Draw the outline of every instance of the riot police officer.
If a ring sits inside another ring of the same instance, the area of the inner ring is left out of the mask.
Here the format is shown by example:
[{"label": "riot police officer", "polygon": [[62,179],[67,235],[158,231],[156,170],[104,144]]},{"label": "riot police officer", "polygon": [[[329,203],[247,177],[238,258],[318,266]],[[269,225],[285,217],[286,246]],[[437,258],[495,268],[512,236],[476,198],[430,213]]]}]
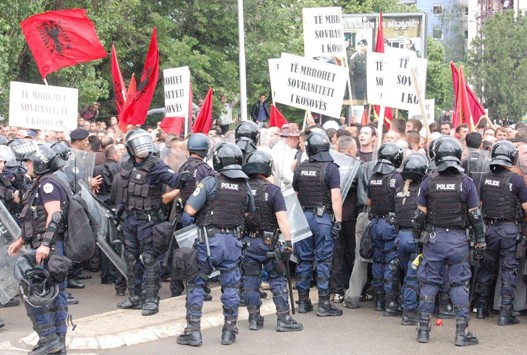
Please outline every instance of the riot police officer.
[{"label": "riot police officer", "polygon": [[283,234],[287,245],[291,245],[290,231],[287,218],[285,200],[279,188],[266,179],[272,174],[272,158],[268,153],[261,151],[255,151],[247,155],[243,170],[250,178],[249,182],[255,202],[256,209],[255,213],[247,215],[245,222],[245,235],[244,242],[246,246],[242,263],[244,292],[249,313],[249,328],[254,331],[263,327],[264,320],[260,313],[261,300],[259,290],[262,266],[269,276],[269,281],[278,317],[276,331],[281,332],[298,331],[303,329],[302,324],[298,323],[290,316],[285,276],[288,258],[283,256],[289,252],[280,246],[278,238],[279,231]]},{"label": "riot police officer", "polygon": [[519,263],[516,257],[517,237],[521,231],[519,227],[524,215],[522,209],[527,210],[527,188],[522,177],[508,170],[517,162],[517,150],[514,144],[508,141],[499,141],[492,148],[490,166],[491,171],[483,176],[481,190],[482,211],[486,227],[486,242],[487,246],[479,273],[477,277],[476,291],[477,295],[477,318],[482,319],[488,317],[487,300],[499,268],[501,275],[501,285],[500,289],[501,301],[498,325],[510,325],[519,323],[519,319],[513,315],[513,297],[516,289],[517,271]]},{"label": "riot police officer", "polygon": [[396,243],[399,261],[405,275],[401,290],[403,314],[402,316],[401,325],[416,325],[418,320],[418,288],[417,269],[411,266],[416,257],[417,251],[412,232],[412,222],[417,206],[417,197],[421,180],[426,174],[428,166],[428,161],[425,156],[419,153],[415,153],[410,155],[403,161],[401,175],[404,180],[404,184],[397,189],[395,197],[395,224],[397,232],[397,236]]},{"label": "riot police officer", "polygon": [[251,121],[242,121],[235,129],[235,140],[236,144],[241,150],[244,156],[256,150],[259,137],[259,128],[257,124]]},{"label": "riot police officer", "polygon": [[[153,231],[154,224],[165,219],[160,210],[162,190],[162,183],[177,189],[183,188],[189,177],[188,173],[178,174],[171,170],[169,166],[153,155],[154,147],[151,135],[141,129],[137,129],[128,133],[125,139],[125,144],[130,157],[121,167],[120,176],[117,201],[122,201],[117,208],[117,216],[125,212],[124,226],[123,230],[129,297],[118,304],[118,308],[142,308],[142,315],[147,316],[158,313],[159,267],[158,253],[154,250]],[[140,256],[145,268],[145,300],[141,302],[142,290],[135,288],[135,266]]]},{"label": "riot police officer", "polygon": [[204,297],[207,280],[212,271],[216,270],[220,271],[220,281],[223,291],[221,299],[223,304],[224,322],[221,341],[222,345],[229,345],[235,342],[237,331],[236,325],[240,300],[238,292],[239,284],[241,278],[238,264],[240,260],[242,243],[238,238],[240,226],[244,226],[244,212],[254,212],[254,201],[247,181],[248,177],[242,170],[242,152],[236,145],[229,143],[218,143],[213,150],[213,166],[217,173],[202,180],[186,203],[185,210],[191,217],[195,216],[200,237],[197,246],[197,260],[199,273],[188,282],[188,293],[186,305],[187,313],[187,326],[184,332],[177,339],[178,344],[196,346],[200,346],[202,342],[200,327]]},{"label": "riot police officer", "polygon": [[342,310],[335,307],[329,301],[330,290],[329,286],[334,245],[333,238],[339,237],[341,231],[342,211],[342,202],[340,188],[340,176],[338,168],[329,152],[330,143],[326,134],[319,131],[313,131],[306,139],[305,147],[309,159],[300,163],[295,168],[292,185],[297,194],[310,228],[312,236],[295,243],[295,254],[299,260],[296,271],[299,300],[299,313],[305,313],[313,310],[309,294],[310,283],[315,261],[316,265],[317,283],[319,302],[316,316],[342,316]]},{"label": "riot police officer", "polygon": [[[430,321],[436,295],[444,280],[445,272],[451,284],[450,293],[456,318],[456,332],[455,345],[462,346],[478,344],[478,339],[468,329],[468,284],[471,274],[468,262],[469,246],[466,236],[466,229],[471,226],[475,235],[476,250],[481,250],[485,248],[484,228],[480,210],[478,193],[472,180],[464,174],[460,164],[462,149],[458,140],[446,136],[437,143],[434,157],[437,171],[425,177],[421,183],[418,200],[418,207],[413,223],[414,237],[423,243],[423,260],[418,270],[418,277],[421,284],[420,292],[418,332],[417,339],[421,344],[429,342]],[[448,271],[444,270],[448,264]]]},{"label": "riot police officer", "polygon": [[11,213],[14,212],[15,206],[20,203],[20,192],[16,189],[15,184],[15,176],[7,169],[5,169],[5,163],[11,162],[15,160],[15,157],[11,150],[8,146],[4,145],[0,145],[0,200],[4,205]]},{"label": "riot police officer", "polygon": [[400,314],[398,302],[400,285],[399,275],[400,267],[395,241],[397,234],[393,225],[389,223],[389,214],[395,212],[395,192],[402,184],[403,179],[397,170],[402,162],[403,158],[403,150],[395,143],[384,143],[377,152],[377,162],[373,168],[373,173],[370,179],[368,189],[368,195],[370,207],[371,235],[373,246],[372,286],[375,290],[375,311],[384,311],[384,316],[395,316]]},{"label": "riot police officer", "polygon": [[[28,155],[26,165],[29,175],[35,176],[35,182],[32,189],[26,194],[23,201],[24,207],[20,216],[22,220],[22,236],[10,245],[8,252],[11,256],[17,254],[24,244],[29,244],[34,251],[37,264],[44,262],[44,268],[48,268],[47,261],[50,254],[64,255],[63,235],[65,231],[63,219],[63,206],[67,199],[67,193],[60,184],[53,178],[52,173],[56,166],[53,162],[55,154],[52,149],[44,145],[39,145],[37,151]],[[36,346],[30,354],[34,355],[52,353],[61,351],[65,352],[65,338],[67,330],[66,320],[68,313],[66,290],[66,284],[65,280],[59,286],[58,294],[49,306],[35,307],[24,298],[28,314],[33,324],[33,328],[39,336],[39,340]]]}]

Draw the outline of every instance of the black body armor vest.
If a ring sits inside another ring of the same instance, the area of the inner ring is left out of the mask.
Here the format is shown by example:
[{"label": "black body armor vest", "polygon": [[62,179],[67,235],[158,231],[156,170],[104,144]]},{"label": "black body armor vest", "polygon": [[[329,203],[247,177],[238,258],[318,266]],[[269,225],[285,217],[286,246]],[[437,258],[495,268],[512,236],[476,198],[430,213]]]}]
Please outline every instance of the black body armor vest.
[{"label": "black body armor vest", "polygon": [[448,174],[430,173],[428,196],[428,220],[432,225],[443,228],[460,229],[464,229],[468,227],[468,214],[467,205],[461,199],[460,194],[462,190],[462,181],[465,175],[461,173],[453,175]]},{"label": "black body armor vest", "polygon": [[245,220],[245,225],[247,232],[252,233],[262,231],[274,232],[278,229],[278,225],[275,213],[268,204],[268,198],[267,187],[272,184],[266,179],[257,178],[249,181],[249,185],[251,188],[255,204],[255,212],[248,215]]},{"label": "black body armor vest", "polygon": [[395,204],[396,224],[398,228],[412,228],[412,219],[414,218],[417,205],[417,199],[419,191],[420,183],[415,181],[412,181],[406,192],[403,184],[397,191],[395,195]]},{"label": "black body armor vest", "polygon": [[371,176],[369,184],[369,195],[371,202],[371,214],[377,216],[384,216],[391,212],[395,212],[395,187],[390,187],[390,181],[396,172],[396,171],[386,174],[382,174],[376,173]]},{"label": "black body armor vest", "polygon": [[318,162],[304,161],[298,165],[295,174],[297,174],[298,188],[298,197],[301,206],[305,208],[320,207],[325,206],[328,212],[332,212],[332,205],[330,191],[325,182],[325,173],[328,162]]},{"label": "black body armor vest", "polygon": [[228,178],[219,173],[216,173],[216,196],[214,200],[210,201],[197,212],[196,219],[197,226],[210,226],[218,228],[235,228],[244,224],[244,214],[246,205],[247,187],[246,179],[234,179]]},{"label": "black body armor vest", "polygon": [[512,194],[510,181],[514,173],[506,171],[498,174],[491,172],[485,174],[482,180],[481,190],[482,212],[485,218],[497,219],[507,221],[512,221],[519,220],[521,215],[520,202],[518,197]]},{"label": "black body armor vest", "polygon": [[195,190],[197,184],[196,180],[197,168],[203,164],[207,164],[203,160],[195,158],[189,158],[185,164],[179,169],[179,173],[186,170],[190,172],[190,178],[185,187],[181,190],[180,195],[183,200],[183,203],[185,203]]},{"label": "black body armor vest", "polygon": [[122,200],[125,204],[126,210],[159,211],[162,199],[162,184],[149,185],[148,176],[149,172],[153,166],[158,160],[155,156],[150,155],[143,164],[142,167],[134,169],[132,160],[129,160],[123,167],[120,173],[122,178],[121,180]]}]

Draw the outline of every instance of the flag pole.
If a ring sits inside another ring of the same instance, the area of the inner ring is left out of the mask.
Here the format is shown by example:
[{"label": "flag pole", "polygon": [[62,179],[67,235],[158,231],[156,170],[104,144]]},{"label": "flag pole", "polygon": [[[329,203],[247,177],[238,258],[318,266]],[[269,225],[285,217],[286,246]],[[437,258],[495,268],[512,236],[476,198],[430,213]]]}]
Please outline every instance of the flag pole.
[{"label": "flag pole", "polygon": [[243,4],[243,0],[238,0],[238,20],[239,42],[239,65],[240,87],[240,101],[241,121],[247,121],[247,103],[246,80],[246,65],[245,58],[244,27]]},{"label": "flag pole", "polygon": [[429,127],[425,104],[424,102],[424,98],[420,89],[419,82],[418,84],[417,72],[415,67],[414,66],[411,70],[412,80],[414,84],[419,102],[420,109],[421,111],[423,123],[425,127],[426,135],[427,140],[430,135],[430,129]]},{"label": "flag pole", "polygon": [[43,78],[43,80],[46,86],[48,86],[47,79],[45,78]]}]

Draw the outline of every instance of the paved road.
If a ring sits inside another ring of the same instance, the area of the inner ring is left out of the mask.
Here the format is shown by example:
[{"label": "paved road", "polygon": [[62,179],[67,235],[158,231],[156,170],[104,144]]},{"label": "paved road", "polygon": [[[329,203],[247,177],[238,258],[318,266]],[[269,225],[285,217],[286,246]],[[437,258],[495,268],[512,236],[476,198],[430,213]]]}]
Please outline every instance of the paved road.
[{"label": "paved road", "polygon": [[[433,326],[430,344],[417,344],[415,327],[404,327],[399,325],[399,319],[386,317],[374,311],[372,302],[362,303],[360,309],[354,310],[344,309],[343,317],[329,318],[318,318],[313,312],[294,317],[304,324],[304,331],[291,333],[278,333],[274,331],[276,319],[271,302],[267,300],[264,304],[266,321],[265,328],[257,332],[248,330],[245,310],[241,310],[242,319],[238,325],[240,331],[236,343],[230,346],[220,346],[221,322],[221,306],[219,302],[219,287],[214,290],[215,301],[205,304],[206,319],[203,326],[204,345],[198,348],[176,345],[176,337],[184,325],[184,298],[168,299],[168,284],[163,282],[161,310],[160,314],[150,317],[141,317],[139,311],[126,311],[116,310],[115,305],[122,297],[116,297],[112,286],[100,285],[98,279],[87,280],[87,289],[72,291],[82,302],[70,308],[79,326],[75,332],[71,332],[69,338],[75,342],[75,350],[69,349],[70,354],[231,354],[235,353],[256,354],[383,354],[418,354],[424,352],[428,354],[490,354],[494,353],[527,354],[527,317],[521,316],[522,324],[516,326],[498,327],[496,314],[483,321],[473,319],[470,327],[480,339],[480,345],[462,349],[453,346],[455,325],[453,320],[445,320],[443,327]],[[0,331],[0,354],[17,355],[26,353],[35,339],[30,336],[31,326],[22,306],[0,310],[0,317],[6,321],[6,327]],[[120,342],[110,342],[109,338],[118,336]],[[110,349],[118,345],[122,347]]]}]

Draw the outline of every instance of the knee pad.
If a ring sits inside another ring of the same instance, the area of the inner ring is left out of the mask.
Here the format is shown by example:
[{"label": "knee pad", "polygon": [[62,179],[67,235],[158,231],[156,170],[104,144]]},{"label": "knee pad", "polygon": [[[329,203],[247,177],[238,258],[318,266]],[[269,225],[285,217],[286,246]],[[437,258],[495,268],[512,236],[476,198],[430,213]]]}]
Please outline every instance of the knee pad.
[{"label": "knee pad", "polygon": [[124,256],[127,267],[133,270],[133,269],[135,266],[136,262],[136,258],[134,254],[127,252],[126,252]]},{"label": "knee pad", "polygon": [[262,272],[262,269],[260,264],[258,264],[250,262],[243,262],[242,265],[242,270],[244,275],[255,277],[260,277]]},{"label": "knee pad", "polygon": [[145,266],[147,268],[153,267],[155,265],[156,259],[152,254],[148,253],[143,253],[142,255],[142,259]]},{"label": "knee pad", "polygon": [[391,271],[395,273],[398,273],[400,269],[400,262],[398,258],[394,258],[389,262],[388,266]]},{"label": "knee pad", "polygon": [[324,283],[328,281],[329,279],[329,275],[323,274],[318,273],[317,276],[317,283]]}]

